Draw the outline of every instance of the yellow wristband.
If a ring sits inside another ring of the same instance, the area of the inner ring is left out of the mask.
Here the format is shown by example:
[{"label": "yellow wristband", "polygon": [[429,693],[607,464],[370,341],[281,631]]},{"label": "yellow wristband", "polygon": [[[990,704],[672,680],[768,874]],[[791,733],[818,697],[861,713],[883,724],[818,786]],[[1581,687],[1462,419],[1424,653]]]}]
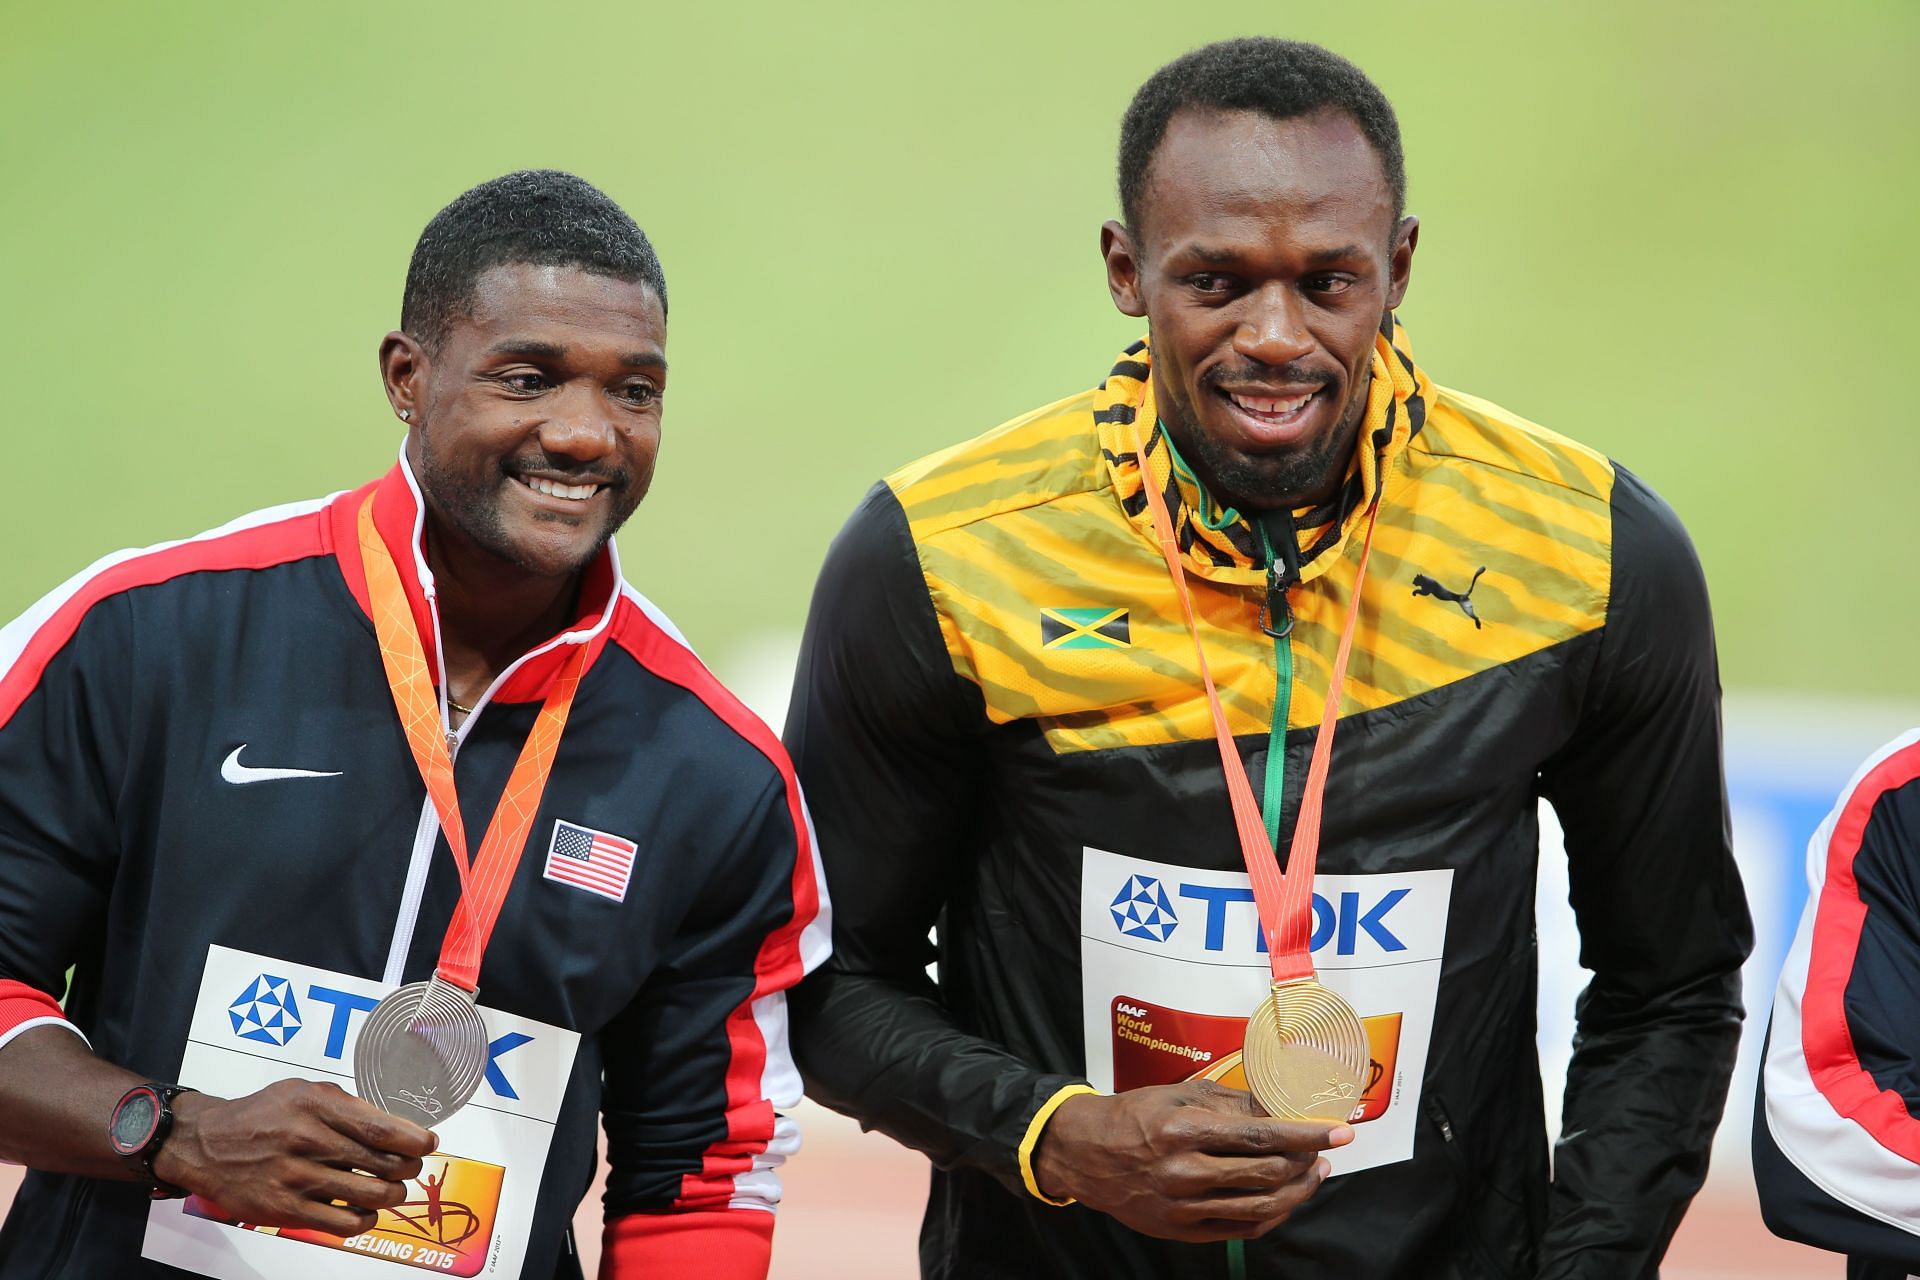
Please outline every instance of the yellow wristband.
[{"label": "yellow wristband", "polygon": [[1018,1150],[1019,1166],[1026,1189],[1036,1198],[1047,1204],[1062,1207],[1076,1203],[1072,1198],[1057,1200],[1049,1198],[1039,1188],[1032,1164],[1033,1153],[1046,1124],[1058,1107],[1071,1097],[1086,1094],[1098,1095],[1099,1091],[1087,1084],[1073,1084],[1064,1087],[1051,1096],[1038,1110],[1029,1124]]}]

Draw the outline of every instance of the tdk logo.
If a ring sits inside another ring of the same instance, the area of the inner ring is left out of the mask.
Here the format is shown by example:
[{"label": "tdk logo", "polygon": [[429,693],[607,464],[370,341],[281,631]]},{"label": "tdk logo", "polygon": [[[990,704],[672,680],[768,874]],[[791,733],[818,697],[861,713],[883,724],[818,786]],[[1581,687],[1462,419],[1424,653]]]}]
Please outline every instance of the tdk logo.
[{"label": "tdk logo", "polygon": [[[1316,892],[1312,897],[1313,925],[1308,947],[1316,953],[1332,943],[1336,956],[1353,956],[1365,937],[1382,953],[1407,951],[1406,943],[1393,932],[1388,917],[1411,891],[1403,886],[1368,895],[1352,891],[1339,891],[1334,901]],[[1225,952],[1229,945],[1262,953],[1267,950],[1250,887],[1180,883],[1176,896],[1202,909],[1202,946],[1208,952]],[[1149,876],[1132,875],[1112,904],[1113,918],[1124,935],[1165,943],[1179,920],[1161,882]]]},{"label": "tdk logo", "polygon": [[[300,1006],[289,979],[261,973],[227,1009],[234,1033],[240,1038],[284,1049],[303,1026]],[[310,1006],[323,1005],[329,1009],[322,1056],[333,1061],[343,1060],[354,1015],[369,1013],[378,1000],[310,982],[303,996]],[[483,1081],[499,1097],[516,1100],[520,1097],[500,1067],[500,1057],[532,1041],[532,1037],[519,1032],[509,1032],[491,1041]]]},{"label": "tdk logo", "polygon": [[300,1010],[288,979],[261,973],[228,1008],[234,1032],[241,1038],[284,1048],[301,1027]]},{"label": "tdk logo", "polygon": [[1133,875],[1113,900],[1110,909],[1116,926],[1123,935],[1166,943],[1179,923],[1161,881],[1151,876]]}]

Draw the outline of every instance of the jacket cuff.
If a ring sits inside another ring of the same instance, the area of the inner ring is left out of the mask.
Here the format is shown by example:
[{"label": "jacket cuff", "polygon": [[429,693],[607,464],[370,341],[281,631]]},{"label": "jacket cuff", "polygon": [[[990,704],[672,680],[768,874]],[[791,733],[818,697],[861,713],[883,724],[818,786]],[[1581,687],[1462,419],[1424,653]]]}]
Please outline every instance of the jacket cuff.
[{"label": "jacket cuff", "polygon": [[1060,1105],[1072,1097],[1087,1094],[1098,1095],[1099,1091],[1084,1083],[1076,1083],[1065,1086],[1053,1094],[1038,1110],[1029,1124],[1018,1148],[1018,1161],[1023,1183],[1031,1195],[1047,1204],[1062,1207],[1075,1203],[1073,1198],[1057,1200],[1048,1197],[1039,1188],[1032,1163],[1032,1156],[1046,1124]]},{"label": "jacket cuff", "polygon": [[714,1280],[765,1280],[769,1270],[775,1218],[773,1212],[749,1208],[683,1212],[635,1213],[617,1216],[605,1223],[599,1280],[646,1280],[650,1277],[699,1275]]},{"label": "jacket cuff", "polygon": [[22,1032],[39,1025],[60,1025],[80,1036],[84,1043],[86,1038],[66,1017],[60,1003],[55,997],[28,984],[13,980],[0,980],[0,1048]]}]

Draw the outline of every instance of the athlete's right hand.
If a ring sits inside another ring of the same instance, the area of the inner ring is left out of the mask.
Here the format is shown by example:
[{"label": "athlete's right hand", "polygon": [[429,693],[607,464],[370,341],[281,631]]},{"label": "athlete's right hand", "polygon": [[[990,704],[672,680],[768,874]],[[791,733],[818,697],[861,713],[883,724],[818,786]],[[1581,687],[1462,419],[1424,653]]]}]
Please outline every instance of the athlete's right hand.
[{"label": "athlete's right hand", "polygon": [[1352,1142],[1353,1130],[1345,1125],[1279,1120],[1264,1115],[1246,1092],[1202,1081],[1135,1089],[1111,1096],[1077,1095],[1063,1102],[1046,1123],[1031,1161],[1039,1189],[1051,1199],[1073,1198],[1146,1235],[1190,1242],[1253,1238],[1276,1227],[1313,1194],[1330,1169],[1317,1153]]},{"label": "athlete's right hand", "polygon": [[391,1115],[331,1084],[287,1079],[235,1100],[184,1092],[173,1099],[174,1127],[152,1163],[156,1177],[196,1194],[248,1224],[317,1229],[348,1237],[373,1228],[380,1210],[406,1199],[405,1182],[421,1172],[423,1158],[437,1148],[436,1136],[412,1122]]}]

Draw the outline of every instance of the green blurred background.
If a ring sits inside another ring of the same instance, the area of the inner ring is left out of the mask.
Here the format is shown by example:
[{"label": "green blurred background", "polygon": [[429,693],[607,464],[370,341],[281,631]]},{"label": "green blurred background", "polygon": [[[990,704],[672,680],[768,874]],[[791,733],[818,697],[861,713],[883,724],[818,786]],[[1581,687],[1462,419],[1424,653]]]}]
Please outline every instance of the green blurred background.
[{"label": "green blurred background", "polygon": [[24,471],[0,511],[0,614],[9,615],[105,551],[194,533],[249,509],[351,486],[389,464],[400,434],[376,383],[375,345],[396,319],[408,252],[425,220],[467,185],[519,166],[564,166],[621,199],[656,240],[671,282],[673,376],[660,481],[622,539],[630,574],[714,661],[799,626],[824,545],[868,484],[898,463],[1088,384],[1136,330],[1105,298],[1095,231],[1111,213],[1116,120],[1141,78],[1185,48],[1228,34],[1268,32],[1322,41],[1366,67],[1399,107],[1423,235],[1405,319],[1431,373],[1616,455],[1662,491],[1693,529],[1712,581],[1728,686],[1913,696],[1920,595],[1913,563],[1920,445],[1907,387],[1915,347],[1913,218],[1920,4],[1769,4],[955,5],[26,5],[0,6],[0,350],[12,371],[7,442]]},{"label": "green blurred background", "polygon": [[[22,471],[0,509],[0,617],[9,616],[102,553],[195,533],[243,512],[354,485],[390,465],[401,434],[377,385],[375,349],[397,317],[407,257],[423,223],[466,186],[520,166],[568,167],[626,203],[660,248],[672,289],[672,378],[659,483],[622,538],[629,574],[762,713],[776,719],[814,573],[829,538],[869,483],[895,465],[1094,382],[1137,329],[1107,302],[1095,234],[1114,209],[1111,156],[1124,103],[1156,65],[1207,39],[1259,31],[1326,42],[1370,71],[1400,108],[1422,241],[1404,320],[1430,373],[1615,455],[1661,490],[1693,529],[1714,591],[1734,746],[1795,781],[1804,815],[1777,821],[1736,772],[1735,822],[1764,941],[1748,974],[1753,1043],[1799,900],[1798,847],[1854,760],[1918,712],[1920,425],[1907,401],[1916,337],[1920,3],[1458,3],[934,6],[361,4],[37,4],[0,0],[0,354],[11,372],[5,441]],[[775,1271],[786,1279],[907,1272],[925,1164],[815,1113]],[[1830,1274],[1827,1264],[1764,1235],[1742,1169],[1751,1043],[1710,1184],[1667,1268],[1691,1280]],[[1570,926],[1543,923],[1543,1055],[1550,1080],[1564,1065],[1574,971]]]}]

